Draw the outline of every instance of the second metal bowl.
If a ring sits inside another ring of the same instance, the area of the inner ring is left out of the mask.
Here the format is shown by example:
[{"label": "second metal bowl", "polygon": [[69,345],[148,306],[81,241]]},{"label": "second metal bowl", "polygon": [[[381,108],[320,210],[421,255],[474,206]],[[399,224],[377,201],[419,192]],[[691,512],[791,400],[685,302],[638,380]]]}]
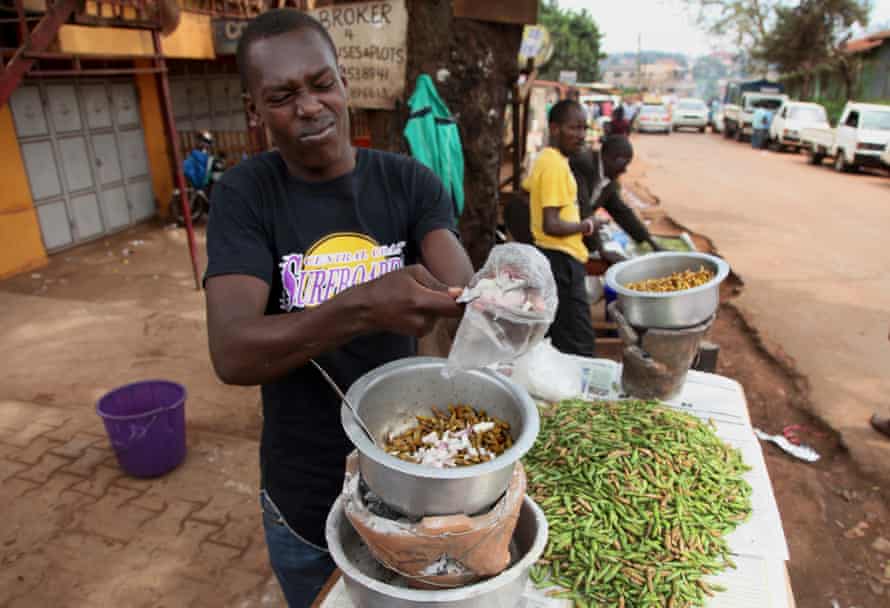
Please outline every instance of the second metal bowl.
[{"label": "second metal bowl", "polygon": [[[729,265],[722,259],[712,255],[694,252],[662,252],[642,256],[613,265],[606,273],[606,283],[617,295],[623,315],[632,326],[646,328],[677,329],[696,326],[706,321],[715,313],[719,305],[719,286],[729,273]],[[654,278],[665,277],[677,272],[697,269],[702,266],[714,273],[714,278],[704,285],[687,290],[672,292],[644,292],[627,289],[626,284]]]}]

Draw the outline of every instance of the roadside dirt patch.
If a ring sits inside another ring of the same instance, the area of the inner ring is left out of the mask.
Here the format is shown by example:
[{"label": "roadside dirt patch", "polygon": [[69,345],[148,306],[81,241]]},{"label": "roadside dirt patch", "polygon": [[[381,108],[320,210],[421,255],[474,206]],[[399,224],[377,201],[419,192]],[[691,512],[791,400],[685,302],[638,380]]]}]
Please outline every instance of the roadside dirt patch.
[{"label": "roadside dirt patch", "polygon": [[[745,289],[744,277],[732,273],[721,289],[722,307],[708,338],[721,346],[717,373],[737,380],[744,386],[753,425],[771,434],[781,434],[786,427],[800,424],[799,437],[818,451],[823,458],[813,465],[798,461],[771,444],[762,445],[781,514],[791,556],[788,566],[797,605],[802,608],[831,607],[834,599],[841,608],[890,606],[890,554],[879,551],[876,547],[888,547],[879,539],[890,540],[890,488],[881,487],[860,471],[836,433],[809,413],[810,381],[796,369],[794,360],[766,335],[750,325],[731,300]],[[625,184],[645,206],[639,210],[652,232],[660,234],[688,233],[700,251],[718,253],[716,244],[705,235],[697,234],[672,219],[657,196],[645,184],[645,163],[635,160]]]},{"label": "roadside dirt patch", "polygon": [[816,464],[807,464],[796,460],[769,443],[763,446],[767,464],[782,517],[791,557],[788,564],[797,605],[803,608],[829,606],[836,599],[842,608],[890,606],[890,578],[883,577],[890,564],[890,555],[871,548],[878,538],[890,539],[890,513],[887,488],[881,488],[860,473],[834,433],[807,413],[802,406],[806,398],[805,387],[801,381],[786,372],[786,363],[778,362],[758,342],[755,334],[732,304],[723,304],[710,337],[721,346],[717,373],[733,378],[744,386],[753,425],[769,433],[780,434],[787,425],[802,425],[801,439],[816,449],[823,458]]}]

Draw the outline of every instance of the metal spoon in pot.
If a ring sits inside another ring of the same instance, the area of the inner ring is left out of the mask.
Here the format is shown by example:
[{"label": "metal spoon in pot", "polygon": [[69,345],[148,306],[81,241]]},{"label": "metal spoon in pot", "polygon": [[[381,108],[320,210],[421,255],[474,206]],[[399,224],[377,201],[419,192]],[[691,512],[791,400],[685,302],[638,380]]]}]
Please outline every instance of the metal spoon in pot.
[{"label": "metal spoon in pot", "polygon": [[334,380],[329,375],[314,359],[309,360],[321,374],[326,381],[350,411],[354,419],[374,445],[379,447],[373,436],[358,414],[357,410],[350,402]]}]

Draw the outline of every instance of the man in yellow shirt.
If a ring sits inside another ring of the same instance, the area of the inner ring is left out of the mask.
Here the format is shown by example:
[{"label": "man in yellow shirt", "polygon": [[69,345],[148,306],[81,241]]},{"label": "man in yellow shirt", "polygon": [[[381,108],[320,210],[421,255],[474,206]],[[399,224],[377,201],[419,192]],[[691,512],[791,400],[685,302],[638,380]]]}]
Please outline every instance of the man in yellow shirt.
[{"label": "man in yellow shirt", "polygon": [[555,320],[550,329],[551,341],[556,348],[565,353],[593,357],[595,337],[585,285],[585,264],[589,256],[583,237],[592,234],[596,227],[593,217],[581,219],[577,199],[577,185],[569,164],[568,157],[578,152],[584,144],[587,125],[584,109],[577,101],[563,100],[553,106],[549,114],[550,146],[541,152],[522,187],[530,193],[531,231],[536,245],[549,260],[558,290],[559,303]]}]

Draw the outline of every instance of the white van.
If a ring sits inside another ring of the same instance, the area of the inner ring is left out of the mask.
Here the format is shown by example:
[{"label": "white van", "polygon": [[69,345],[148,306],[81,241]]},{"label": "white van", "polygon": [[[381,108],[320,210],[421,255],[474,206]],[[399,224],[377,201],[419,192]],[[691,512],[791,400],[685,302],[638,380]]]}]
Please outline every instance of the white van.
[{"label": "white van", "polygon": [[770,145],[781,152],[788,148],[798,151],[802,146],[801,135],[804,128],[830,128],[825,108],[820,104],[796,101],[787,101],[777,112],[771,124],[769,135]]}]

